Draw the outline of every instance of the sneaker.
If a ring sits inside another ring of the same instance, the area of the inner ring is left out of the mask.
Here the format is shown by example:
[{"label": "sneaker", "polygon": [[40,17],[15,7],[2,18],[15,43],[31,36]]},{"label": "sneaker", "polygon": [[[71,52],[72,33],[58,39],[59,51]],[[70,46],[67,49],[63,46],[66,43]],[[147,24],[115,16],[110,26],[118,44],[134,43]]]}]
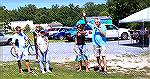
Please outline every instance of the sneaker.
[{"label": "sneaker", "polygon": [[45,74],[47,72],[43,71],[42,70],[42,74]]},{"label": "sneaker", "polygon": [[108,75],[107,71],[103,71],[102,74],[104,75]]},{"label": "sneaker", "polygon": [[99,69],[98,72],[103,72],[103,70]]},{"label": "sneaker", "polygon": [[80,69],[78,70],[77,71],[77,72],[81,72],[83,70]]},{"label": "sneaker", "polygon": [[49,70],[45,71],[48,73],[53,73]]}]

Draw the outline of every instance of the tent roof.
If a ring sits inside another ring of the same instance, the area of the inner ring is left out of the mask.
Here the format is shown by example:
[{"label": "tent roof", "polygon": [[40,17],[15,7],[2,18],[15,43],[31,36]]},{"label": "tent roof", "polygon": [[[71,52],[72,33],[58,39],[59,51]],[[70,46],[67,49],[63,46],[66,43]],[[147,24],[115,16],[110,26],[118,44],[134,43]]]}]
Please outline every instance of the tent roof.
[{"label": "tent roof", "polygon": [[150,22],[150,7],[149,7],[145,9],[144,9],[129,16],[121,20],[119,20],[119,23],[123,23],[132,22]]}]

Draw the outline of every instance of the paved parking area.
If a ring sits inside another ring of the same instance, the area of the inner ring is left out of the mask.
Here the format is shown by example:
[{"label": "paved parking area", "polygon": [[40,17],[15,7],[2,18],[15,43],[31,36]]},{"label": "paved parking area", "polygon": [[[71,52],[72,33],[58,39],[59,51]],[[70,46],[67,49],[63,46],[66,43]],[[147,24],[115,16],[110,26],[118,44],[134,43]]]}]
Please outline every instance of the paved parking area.
[{"label": "paved parking area", "polygon": [[[118,45],[118,41],[107,41],[107,50],[108,58],[109,58],[113,57],[117,55],[128,54],[139,54],[149,50],[148,46],[147,48],[146,46],[143,50],[141,47],[132,46],[131,43],[131,41],[129,40],[121,40],[121,42],[120,40]],[[72,48],[73,50],[74,42],[70,42],[68,43],[62,42],[64,43],[60,42],[62,43],[49,43],[49,55],[52,61],[60,62],[65,61],[74,61],[75,57],[75,53],[74,55]],[[13,46],[0,46],[0,61],[14,61],[15,59],[10,53],[10,48]],[[89,51],[89,53],[88,51],[89,56],[90,61],[91,59],[95,59],[94,55],[93,54],[93,48],[92,43],[87,43],[87,45],[86,45]],[[36,58],[34,56],[30,56],[30,59],[34,60],[32,59]]]}]

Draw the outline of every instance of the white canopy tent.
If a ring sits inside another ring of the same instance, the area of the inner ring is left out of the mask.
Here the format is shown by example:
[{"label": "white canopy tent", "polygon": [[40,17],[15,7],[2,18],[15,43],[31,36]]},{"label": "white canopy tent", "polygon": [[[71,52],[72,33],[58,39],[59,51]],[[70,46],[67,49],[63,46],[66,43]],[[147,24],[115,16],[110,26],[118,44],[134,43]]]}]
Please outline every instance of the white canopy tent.
[{"label": "white canopy tent", "polygon": [[132,22],[150,22],[150,7],[149,7],[145,9],[144,9],[129,16],[121,20],[119,20],[119,23],[123,23]]},{"label": "white canopy tent", "polygon": [[[119,20],[119,23],[128,23],[128,22],[142,22],[143,23],[143,28],[144,28],[144,22],[150,22],[150,7],[147,8],[146,9],[144,9],[129,16],[121,20]],[[144,35],[143,35],[143,41],[144,41]],[[142,48],[144,47],[144,42]],[[118,44],[119,44],[119,41],[118,41]],[[150,45],[150,42],[149,42],[149,45]],[[150,40],[149,41],[150,41]]]}]

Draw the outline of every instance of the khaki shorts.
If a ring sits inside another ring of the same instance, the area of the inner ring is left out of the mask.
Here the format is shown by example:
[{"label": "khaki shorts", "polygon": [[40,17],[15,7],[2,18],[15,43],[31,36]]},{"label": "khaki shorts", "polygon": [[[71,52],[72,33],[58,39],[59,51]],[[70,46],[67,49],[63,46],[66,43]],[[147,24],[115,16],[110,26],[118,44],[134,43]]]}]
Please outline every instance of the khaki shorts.
[{"label": "khaki shorts", "polygon": [[106,56],[106,46],[101,47],[95,46],[93,46],[94,50],[94,53],[96,57],[102,56]]}]

